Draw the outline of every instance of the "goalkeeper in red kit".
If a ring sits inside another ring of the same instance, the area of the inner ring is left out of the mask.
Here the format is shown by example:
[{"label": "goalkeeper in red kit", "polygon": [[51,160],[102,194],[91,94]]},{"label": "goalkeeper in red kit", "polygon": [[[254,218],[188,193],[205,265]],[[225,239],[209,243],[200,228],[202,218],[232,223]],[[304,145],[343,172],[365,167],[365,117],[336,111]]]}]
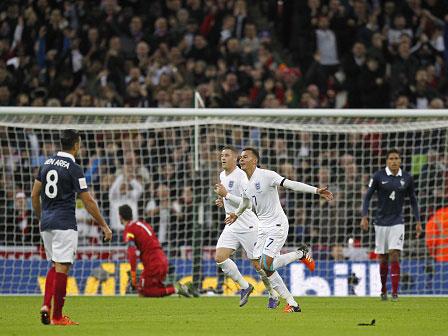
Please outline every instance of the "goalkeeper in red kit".
[{"label": "goalkeeper in red kit", "polygon": [[[131,283],[132,287],[137,289],[140,296],[149,297],[160,297],[178,294],[187,297],[196,296],[196,293],[191,286],[187,286],[179,283],[166,285],[163,283],[168,273],[168,260],[160,245],[159,241],[152,227],[147,223],[141,220],[133,221],[133,215],[131,207],[125,204],[119,207],[119,214],[121,223],[125,226],[123,235],[124,241],[127,245],[127,255],[131,268]],[[137,283],[137,277],[136,273],[137,267],[137,249],[140,253],[140,259],[144,267],[139,283]]]}]

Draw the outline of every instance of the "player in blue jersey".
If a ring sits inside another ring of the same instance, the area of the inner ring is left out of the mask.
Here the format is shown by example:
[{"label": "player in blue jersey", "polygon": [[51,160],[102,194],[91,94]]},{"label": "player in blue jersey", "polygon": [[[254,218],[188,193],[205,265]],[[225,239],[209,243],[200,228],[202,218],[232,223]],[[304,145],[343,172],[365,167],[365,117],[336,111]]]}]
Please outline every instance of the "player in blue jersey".
[{"label": "player in blue jersey", "polygon": [[[77,130],[64,130],[61,135],[61,141],[62,151],[47,159],[40,168],[34,183],[32,191],[32,203],[35,214],[40,220],[41,237],[44,243],[47,259],[52,261],[52,265],[47,274],[45,286],[44,303],[40,311],[42,324],[67,325],[79,324],[61,314],[65,300],[68,271],[75,258],[77,248],[78,236],[75,214],[75,202],[77,193],[83,202],[85,207],[99,225],[103,231],[105,241],[110,241],[112,233],[102,216],[96,202],[88,191],[88,187],[82,170],[75,160],[80,148],[80,136]],[[50,320],[51,308],[51,302],[54,297],[54,306],[53,315]]]},{"label": "player in blue jersey", "polygon": [[387,300],[387,279],[389,264],[390,261],[391,268],[392,300],[397,302],[400,276],[400,266],[399,262],[400,252],[403,248],[404,242],[404,229],[403,206],[405,198],[409,197],[410,201],[416,221],[416,238],[420,236],[422,229],[417,199],[415,194],[414,183],[412,176],[406,172],[402,171],[400,167],[401,161],[399,150],[394,149],[387,151],[386,160],[386,168],[380,170],[375,173],[369,183],[369,187],[365,196],[362,209],[361,229],[368,231],[368,213],[370,201],[376,190],[378,197],[378,207],[374,221],[375,229],[375,251],[379,256],[380,260],[381,294],[381,300]]}]

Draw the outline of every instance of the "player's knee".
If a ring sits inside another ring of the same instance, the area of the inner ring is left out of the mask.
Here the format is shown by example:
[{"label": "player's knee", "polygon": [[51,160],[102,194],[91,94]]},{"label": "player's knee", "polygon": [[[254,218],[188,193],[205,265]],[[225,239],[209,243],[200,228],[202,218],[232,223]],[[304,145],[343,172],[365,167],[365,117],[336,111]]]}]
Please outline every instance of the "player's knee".
[{"label": "player's knee", "polygon": [[231,256],[234,251],[230,250],[232,249],[222,248],[218,248],[216,251],[215,258],[215,262],[217,263],[221,263],[223,262]]},{"label": "player's knee", "polygon": [[253,259],[255,260],[251,260],[251,262],[256,271],[259,271],[263,269],[261,267],[258,259]]},{"label": "player's knee", "polygon": [[265,270],[266,273],[271,272],[273,272],[272,264],[273,260],[272,258],[268,257],[265,255],[264,254],[261,258],[261,266],[263,270]]},{"label": "player's knee", "polygon": [[68,274],[71,264],[69,263],[61,263],[55,262],[55,271],[59,273],[61,273]]},{"label": "player's knee", "polygon": [[394,250],[390,251],[390,261],[393,262],[398,262],[400,258],[400,251],[398,250]]},{"label": "player's knee", "polygon": [[227,256],[223,254],[216,254],[215,257],[215,262],[218,264],[223,263],[227,258],[228,260],[228,256]]}]

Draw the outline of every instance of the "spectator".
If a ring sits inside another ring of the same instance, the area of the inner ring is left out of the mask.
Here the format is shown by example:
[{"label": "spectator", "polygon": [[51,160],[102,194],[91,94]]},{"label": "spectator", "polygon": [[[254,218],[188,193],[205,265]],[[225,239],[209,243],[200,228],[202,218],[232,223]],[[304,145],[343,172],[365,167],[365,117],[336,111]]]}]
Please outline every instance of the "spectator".
[{"label": "spectator", "polygon": [[118,207],[124,204],[128,204],[132,208],[135,220],[139,218],[138,211],[138,201],[139,201],[143,191],[143,186],[137,179],[134,172],[130,166],[125,166],[123,172],[119,175],[116,178],[109,190],[110,210],[110,225],[112,229],[118,230],[122,230],[118,214]]},{"label": "spectator", "polygon": [[388,108],[388,98],[389,90],[387,81],[385,77],[385,69],[380,67],[379,60],[372,56],[367,58],[366,66],[361,71],[360,78],[363,78],[360,82],[361,100],[363,107],[372,108]]},{"label": "spectator", "polygon": [[411,29],[410,28],[406,28],[406,19],[404,15],[402,14],[398,14],[394,17],[393,22],[393,27],[389,29],[387,36],[389,45],[389,47],[394,49],[395,48],[399,45],[402,35],[405,34],[412,38],[413,37],[413,33]]},{"label": "spectator", "polygon": [[410,85],[410,89],[412,96],[412,101],[418,109],[424,109],[428,108],[429,102],[435,98],[437,94],[435,90],[429,86],[428,78],[428,74],[425,69],[421,69],[416,72],[415,77],[415,85]]},{"label": "spectator", "polygon": [[391,94],[393,95],[398,92],[405,91],[412,82],[415,77],[415,74],[418,68],[418,62],[416,58],[411,55],[409,41],[402,41],[398,47],[398,54],[394,58],[391,68],[391,78],[390,82]]},{"label": "spectator", "polygon": [[102,243],[102,235],[99,227],[85,208],[82,202],[78,198],[76,205],[75,214],[77,223],[78,235],[78,244],[81,245],[88,246],[100,244]]},{"label": "spectator", "polygon": [[363,106],[362,105],[360,90],[360,78],[362,70],[365,65],[366,59],[366,49],[364,43],[360,42],[356,42],[352,49],[352,54],[346,57],[342,64],[342,68],[345,74],[345,79],[343,84],[346,89],[348,93],[348,105],[355,108]]},{"label": "spectator", "polygon": [[327,75],[332,74],[337,71],[337,66],[339,63],[336,36],[333,30],[329,29],[329,20],[327,16],[321,16],[318,21],[318,28],[316,31],[316,41],[317,51],[319,55],[320,62],[324,67],[326,71]]},{"label": "spectator", "polygon": [[[247,10],[248,2],[243,0],[220,3],[193,1],[185,3],[177,1],[167,3],[157,0],[146,7],[143,3],[110,1],[87,12],[81,6],[68,4],[62,8],[55,3],[43,1],[33,6],[21,3],[2,7],[2,31],[0,41],[0,104],[26,106],[161,106],[192,107],[192,100],[179,98],[179,93],[171,100],[174,90],[189,92],[202,84],[208,94],[207,106],[219,107],[263,106],[268,107],[298,107],[302,98],[302,107],[370,107],[369,99],[365,100],[357,89],[359,73],[369,56],[377,59],[380,69],[392,69],[385,72],[383,78],[390,86],[390,92],[379,89],[384,106],[392,106],[397,95],[405,92],[413,85],[416,72],[422,66],[428,71],[430,85],[442,100],[446,100],[447,90],[443,72],[446,67],[445,37],[446,22],[440,2],[422,2],[397,3],[390,1],[368,7],[365,1],[342,2],[338,0],[323,1],[290,2],[284,7],[278,2],[266,17],[255,17]],[[267,79],[273,79],[275,84],[275,97],[268,93],[254,104],[254,99]],[[320,92],[319,99],[303,94],[302,84],[316,84]],[[291,51],[291,59],[273,42],[276,32],[283,32],[280,36],[286,51]],[[139,85],[145,77],[146,88],[131,84],[135,68],[140,70]],[[151,8],[148,12],[135,10],[141,8]],[[233,88],[220,84],[230,82]],[[407,92],[407,96],[414,100],[413,94]],[[273,24],[279,29],[268,29]],[[349,99],[343,100],[346,91]]]},{"label": "spectator", "polygon": [[148,219],[153,225],[161,244],[166,250],[167,255],[171,255],[171,245],[174,246],[177,242],[175,241],[177,228],[175,224],[177,216],[181,216],[180,212],[181,208],[179,203],[173,203],[170,196],[170,191],[167,185],[161,183],[157,188],[155,195],[146,205],[145,209],[145,213]]},{"label": "spectator", "polygon": [[17,244],[21,245],[24,244],[28,245],[38,243],[40,240],[39,222],[36,218],[32,216],[32,212],[29,205],[30,205],[23,190],[16,193],[14,203],[14,214],[13,219],[14,223],[14,227],[7,231],[9,233],[10,237],[9,241],[13,241]]}]

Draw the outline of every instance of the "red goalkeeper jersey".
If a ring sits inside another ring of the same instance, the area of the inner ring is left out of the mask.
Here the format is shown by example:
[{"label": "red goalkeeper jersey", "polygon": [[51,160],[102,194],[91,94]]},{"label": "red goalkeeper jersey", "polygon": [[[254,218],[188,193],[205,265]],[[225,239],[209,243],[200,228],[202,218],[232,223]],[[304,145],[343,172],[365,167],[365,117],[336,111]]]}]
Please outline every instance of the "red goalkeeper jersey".
[{"label": "red goalkeeper jersey", "polygon": [[153,228],[146,222],[139,220],[130,222],[126,226],[123,235],[124,241],[127,243],[134,242],[136,247],[140,252],[140,258],[145,268],[168,264],[167,258],[161,247]]}]

